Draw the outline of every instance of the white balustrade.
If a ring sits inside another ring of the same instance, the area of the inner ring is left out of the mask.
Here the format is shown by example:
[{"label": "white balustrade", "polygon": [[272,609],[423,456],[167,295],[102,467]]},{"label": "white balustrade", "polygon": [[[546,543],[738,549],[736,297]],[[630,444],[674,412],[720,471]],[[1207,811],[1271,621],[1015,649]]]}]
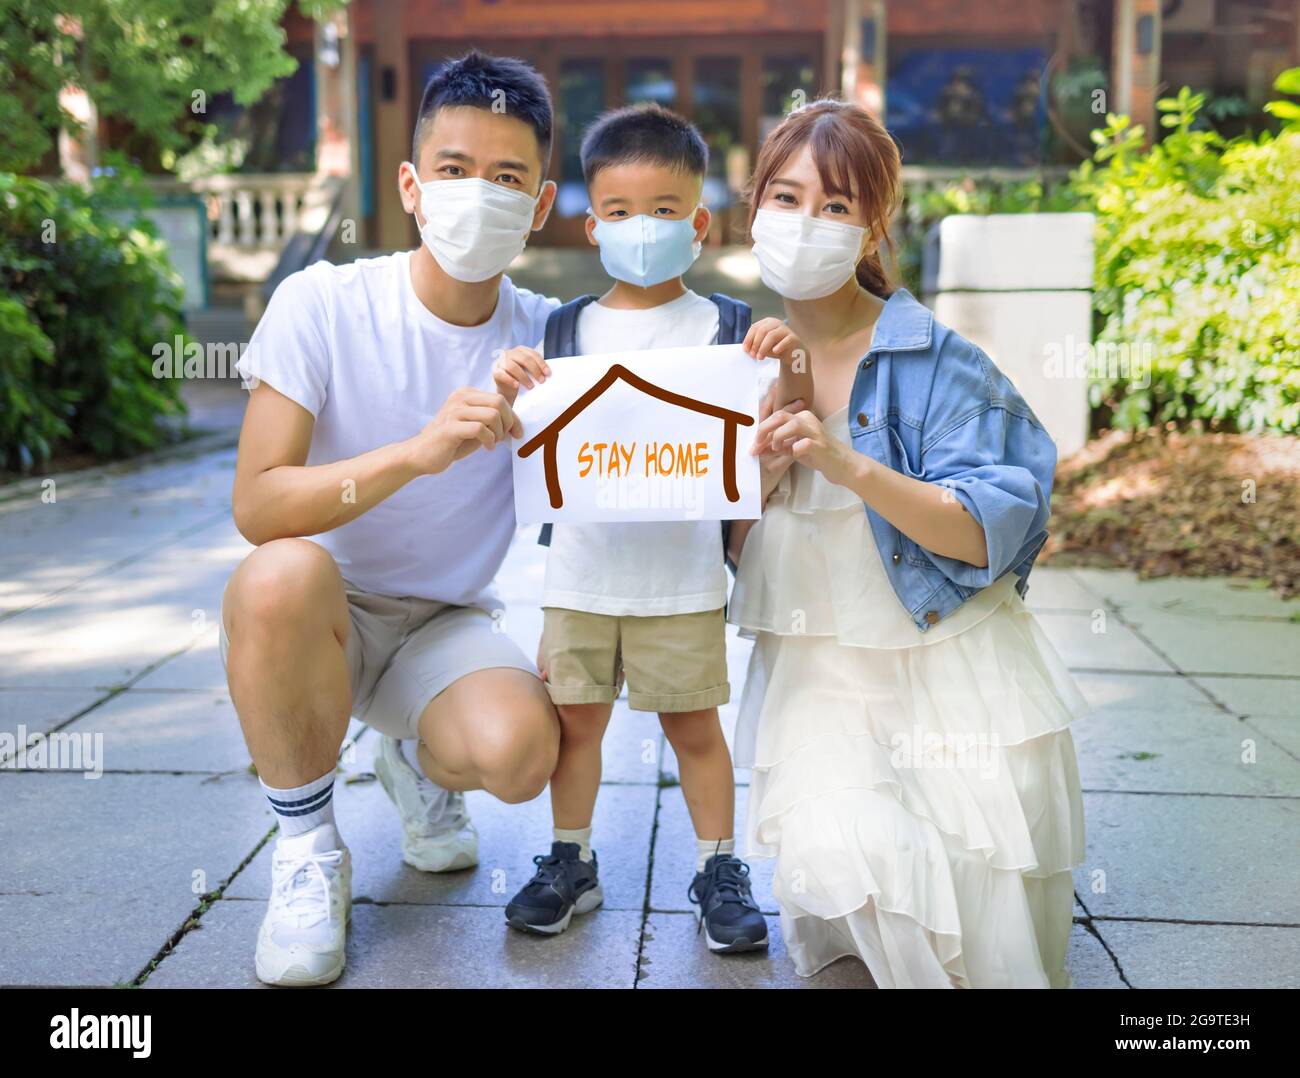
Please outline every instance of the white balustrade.
[{"label": "white balustrade", "polygon": [[199,179],[188,184],[169,179],[152,180],[151,185],[158,194],[197,193],[206,197],[209,209],[210,242],[215,245],[252,251],[279,250],[297,231],[304,201],[316,180],[312,174],[291,173],[287,174],[226,174]]}]

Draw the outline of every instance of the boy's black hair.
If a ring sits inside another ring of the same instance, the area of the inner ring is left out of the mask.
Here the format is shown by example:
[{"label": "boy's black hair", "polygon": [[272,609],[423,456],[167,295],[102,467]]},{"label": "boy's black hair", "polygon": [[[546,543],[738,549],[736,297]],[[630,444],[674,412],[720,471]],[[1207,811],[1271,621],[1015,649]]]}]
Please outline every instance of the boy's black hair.
[{"label": "boy's black hair", "polygon": [[494,56],[472,49],[463,56],[447,62],[437,70],[424,88],[414,128],[412,148],[412,162],[417,162],[420,146],[429,125],[440,108],[462,106],[476,107],[512,116],[525,122],[533,129],[538,141],[543,174],[549,160],[553,126],[553,113],[550,95],[545,82],[539,73],[526,62],[515,58]]},{"label": "boy's black hair", "polygon": [[696,127],[682,116],[655,103],[643,103],[607,112],[596,119],[585,134],[580,151],[584,179],[588,187],[601,169],[617,164],[645,161],[703,177],[707,172],[708,148]]}]

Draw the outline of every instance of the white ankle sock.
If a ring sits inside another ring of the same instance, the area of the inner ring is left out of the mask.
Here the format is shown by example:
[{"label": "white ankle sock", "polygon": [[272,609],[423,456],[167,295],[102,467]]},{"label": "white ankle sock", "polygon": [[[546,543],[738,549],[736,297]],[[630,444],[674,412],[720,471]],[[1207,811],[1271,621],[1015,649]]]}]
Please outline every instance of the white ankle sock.
[{"label": "white ankle sock", "polygon": [[336,770],[332,767],[326,774],[302,786],[284,789],[274,788],[261,781],[262,787],[277,817],[281,836],[290,837],[305,833],[325,823],[335,824],[332,796]]},{"label": "white ankle sock", "polygon": [[716,854],[734,855],[735,849],[734,837],[725,839],[714,839],[706,840],[697,838],[697,850],[696,873],[704,870],[707,860]]},{"label": "white ankle sock", "polygon": [[564,829],[553,828],[553,842],[577,843],[580,847],[579,856],[580,860],[587,862],[592,861],[592,852],[590,844],[592,829],[589,825],[585,828],[568,830]]}]

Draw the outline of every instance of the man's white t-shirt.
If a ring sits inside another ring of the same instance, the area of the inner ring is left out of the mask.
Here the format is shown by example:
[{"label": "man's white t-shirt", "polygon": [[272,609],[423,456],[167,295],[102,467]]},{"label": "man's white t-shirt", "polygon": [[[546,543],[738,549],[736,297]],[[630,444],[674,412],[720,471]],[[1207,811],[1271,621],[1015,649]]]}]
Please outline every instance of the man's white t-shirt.
[{"label": "man's white t-shirt", "polygon": [[[518,288],[503,276],[496,310],[487,322],[470,328],[447,323],[428,310],[415,294],[410,275],[410,251],[339,265],[317,263],[287,278],[277,288],[237,368],[246,379],[257,377],[310,412],[316,418],[307,465],[318,465],[348,459],[419,433],[456,389],[465,385],[495,393],[491,372],[501,350],[541,339],[548,314],[559,302]],[[334,556],[344,578],[359,589],[390,596],[408,596],[494,609],[498,602],[490,587],[516,529],[509,443],[488,451],[480,449],[439,474],[417,478],[355,520],[311,538]]]},{"label": "man's white t-shirt", "polygon": [[[725,606],[727,582],[718,520],[581,524],[557,522],[553,527],[542,605],[612,615],[654,616],[715,610]],[[648,310],[620,310],[592,302],[579,312],[576,341],[580,355],[626,350],[680,347],[716,344],[719,322],[718,307],[708,299],[689,291],[676,299]]]}]

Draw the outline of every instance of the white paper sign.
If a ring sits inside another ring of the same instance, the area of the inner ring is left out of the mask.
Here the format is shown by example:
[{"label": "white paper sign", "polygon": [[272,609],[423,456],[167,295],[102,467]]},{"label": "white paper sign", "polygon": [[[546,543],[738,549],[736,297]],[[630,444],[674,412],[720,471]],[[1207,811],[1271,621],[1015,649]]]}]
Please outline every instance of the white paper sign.
[{"label": "white paper sign", "polygon": [[761,394],[776,373],[776,360],[755,361],[739,344],[621,352],[547,360],[553,374],[542,385],[521,392],[514,406],[525,433],[511,444],[516,512],[519,522],[571,521],[576,522],[755,519],[760,515],[758,459],[750,454]]}]

